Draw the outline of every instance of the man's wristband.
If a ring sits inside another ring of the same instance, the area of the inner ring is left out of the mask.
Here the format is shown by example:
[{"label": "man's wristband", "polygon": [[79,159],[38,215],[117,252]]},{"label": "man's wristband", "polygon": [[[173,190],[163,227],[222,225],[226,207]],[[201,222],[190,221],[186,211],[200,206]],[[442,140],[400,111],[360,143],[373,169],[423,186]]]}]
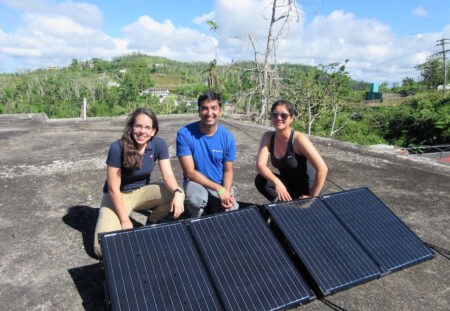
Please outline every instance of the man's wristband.
[{"label": "man's wristband", "polygon": [[221,187],[217,192],[217,193],[220,198],[220,195],[222,195],[226,189],[223,187]]}]

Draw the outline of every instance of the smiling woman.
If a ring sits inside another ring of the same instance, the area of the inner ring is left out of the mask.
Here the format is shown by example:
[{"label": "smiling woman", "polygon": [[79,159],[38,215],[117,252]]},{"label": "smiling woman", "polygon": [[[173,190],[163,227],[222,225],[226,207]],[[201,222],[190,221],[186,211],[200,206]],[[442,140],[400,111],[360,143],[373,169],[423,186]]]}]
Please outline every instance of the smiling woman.
[{"label": "smiling woman", "polygon": [[[313,196],[318,196],[324,184],[327,173],[327,167],[324,161],[316,149],[305,134],[294,131],[291,127],[296,112],[288,100],[278,100],[272,105],[271,112],[272,124],[276,131],[267,131],[263,136],[257,158],[257,168],[258,174],[255,179],[255,184],[259,192],[265,196],[269,201],[290,201],[294,199],[304,199]],[[272,165],[279,170],[279,174],[273,173],[267,165],[269,154]],[[308,172],[308,163],[314,168],[315,172],[313,173]]]},{"label": "smiling woman", "polygon": [[[131,211],[152,210],[147,223],[156,223],[169,213],[173,213],[173,218],[177,219],[184,211],[184,193],[177,183],[170,163],[167,144],[162,138],[156,137],[159,127],[156,115],[148,109],[139,108],[130,115],[121,139],[114,142],[110,147],[107,160],[107,178],[105,182],[99,215],[95,231],[94,242],[94,249],[97,256],[101,257],[102,252],[98,239],[99,233],[133,228],[129,215]],[[158,162],[164,183],[150,183],[152,171],[156,162]]]}]

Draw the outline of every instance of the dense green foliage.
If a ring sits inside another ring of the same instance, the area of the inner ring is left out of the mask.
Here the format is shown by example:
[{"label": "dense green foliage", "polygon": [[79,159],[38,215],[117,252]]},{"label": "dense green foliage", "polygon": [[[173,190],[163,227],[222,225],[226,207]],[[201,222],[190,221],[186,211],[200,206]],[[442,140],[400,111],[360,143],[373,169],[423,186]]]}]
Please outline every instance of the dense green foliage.
[{"label": "dense green foliage", "polygon": [[[407,100],[402,105],[369,107],[363,104],[355,104],[347,106],[339,116],[342,122],[351,114],[355,115],[344,128],[335,135],[336,139],[368,145],[383,143],[406,147],[429,145],[449,144],[450,140],[450,98],[443,98],[442,94],[434,92],[432,93],[421,93]],[[329,118],[325,122],[317,124],[313,131],[316,135],[325,136],[331,120]],[[297,127],[302,128],[299,123]]]},{"label": "dense green foliage", "polygon": [[[232,113],[241,113],[253,118],[261,107],[260,98],[253,92],[258,81],[253,62],[244,62],[226,66],[218,66],[214,60],[208,63],[182,63],[162,58],[136,54],[107,61],[99,59],[83,62],[74,59],[68,68],[41,70],[19,74],[0,74],[0,114],[17,113],[44,112],[51,118],[79,117],[83,99],[86,98],[88,105],[88,116],[110,116],[126,114],[140,106],[149,107],[159,114],[192,112],[196,110],[196,98],[210,88],[222,93],[225,101],[234,106]],[[441,78],[438,59],[432,58],[417,68],[421,71],[423,82],[417,82],[407,77],[389,89],[386,83],[379,87],[385,93],[395,92],[401,100],[392,104],[365,102],[363,98],[370,85],[365,82],[351,80],[345,69],[345,64],[333,64],[315,67],[290,64],[278,64],[277,96],[290,100],[295,106],[299,114],[295,125],[297,129],[314,134],[364,144],[387,143],[402,146],[448,144],[450,140],[450,102],[442,96],[442,92],[434,91]],[[151,87],[169,89],[171,94],[161,102],[157,96],[150,96],[148,91]]]}]

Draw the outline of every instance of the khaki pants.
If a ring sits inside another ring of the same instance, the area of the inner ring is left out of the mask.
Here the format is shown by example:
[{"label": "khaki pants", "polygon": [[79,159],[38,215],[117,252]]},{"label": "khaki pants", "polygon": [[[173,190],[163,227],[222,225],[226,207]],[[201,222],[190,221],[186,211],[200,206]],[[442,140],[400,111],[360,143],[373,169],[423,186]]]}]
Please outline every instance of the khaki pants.
[{"label": "khaki pants", "polygon": [[[132,211],[153,210],[149,218],[150,222],[155,223],[164,217],[169,213],[171,203],[173,196],[167,189],[164,184],[154,183],[156,184],[150,184],[131,192],[123,193],[122,194],[125,206],[129,215]],[[117,231],[122,229],[120,221],[114,209],[110,195],[107,193],[104,194],[101,202],[101,206],[95,230],[94,241],[94,250],[97,256],[102,257],[101,248],[98,239],[98,233]]]}]

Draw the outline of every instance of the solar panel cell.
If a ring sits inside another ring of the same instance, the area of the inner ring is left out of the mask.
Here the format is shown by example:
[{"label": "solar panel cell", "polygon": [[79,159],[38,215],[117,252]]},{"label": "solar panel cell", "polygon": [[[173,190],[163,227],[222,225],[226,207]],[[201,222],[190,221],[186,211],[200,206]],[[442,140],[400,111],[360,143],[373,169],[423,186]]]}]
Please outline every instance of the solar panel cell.
[{"label": "solar panel cell", "polygon": [[326,295],[378,277],[380,272],[372,260],[342,225],[326,207],[320,199],[311,199],[309,200],[295,201],[284,203],[271,204],[266,206],[270,216],[281,231],[300,260],[312,277],[321,295]]},{"label": "solar panel cell", "polygon": [[253,208],[217,215],[192,221],[189,226],[196,241],[221,298],[227,310],[272,310],[281,309],[303,303],[312,299],[311,290],[298,272],[281,246],[257,210]]},{"label": "solar panel cell", "polygon": [[153,227],[147,227],[129,231],[105,234],[101,239],[107,282],[113,310],[223,310],[219,300],[185,225],[178,223],[168,225]]},{"label": "solar panel cell", "polygon": [[434,255],[430,249],[380,200],[367,188],[360,188],[325,196],[323,198],[326,204],[336,216],[360,243],[385,272],[392,272],[423,261],[432,258]]}]

